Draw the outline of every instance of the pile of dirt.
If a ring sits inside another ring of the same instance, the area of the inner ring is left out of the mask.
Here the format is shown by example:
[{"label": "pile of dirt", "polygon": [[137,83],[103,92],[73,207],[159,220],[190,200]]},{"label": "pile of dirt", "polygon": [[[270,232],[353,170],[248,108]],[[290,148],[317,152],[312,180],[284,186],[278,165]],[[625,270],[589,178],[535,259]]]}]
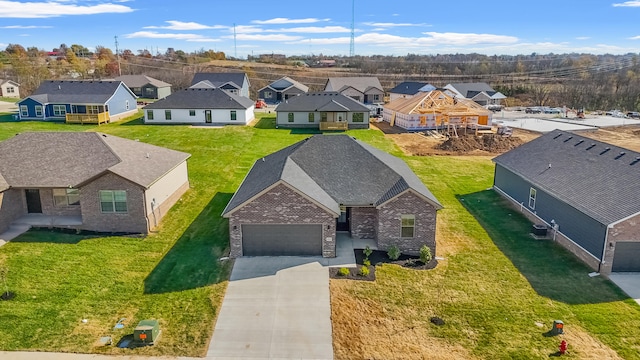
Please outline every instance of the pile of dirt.
[{"label": "pile of dirt", "polygon": [[456,137],[451,137],[436,146],[436,149],[459,153],[471,152],[477,150],[481,150],[493,153],[500,153],[508,151],[523,144],[523,140],[518,137],[504,137],[493,134],[486,134],[481,136],[469,135],[463,135]]}]

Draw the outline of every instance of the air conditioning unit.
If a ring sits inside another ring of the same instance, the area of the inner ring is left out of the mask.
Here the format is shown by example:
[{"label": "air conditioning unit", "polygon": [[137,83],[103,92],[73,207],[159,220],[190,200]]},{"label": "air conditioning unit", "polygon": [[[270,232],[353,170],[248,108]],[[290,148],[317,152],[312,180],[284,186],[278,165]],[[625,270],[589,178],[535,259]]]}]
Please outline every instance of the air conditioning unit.
[{"label": "air conditioning unit", "polygon": [[158,320],[141,320],[138,324],[134,330],[134,342],[137,345],[154,345],[158,340],[161,332],[159,328],[159,324]]}]

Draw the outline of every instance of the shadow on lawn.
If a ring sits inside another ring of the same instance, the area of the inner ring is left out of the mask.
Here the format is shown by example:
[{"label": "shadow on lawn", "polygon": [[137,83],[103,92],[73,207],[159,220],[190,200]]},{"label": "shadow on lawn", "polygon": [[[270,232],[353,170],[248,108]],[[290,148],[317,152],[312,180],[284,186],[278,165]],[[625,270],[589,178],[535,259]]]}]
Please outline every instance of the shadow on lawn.
[{"label": "shadow on lawn", "polygon": [[197,288],[221,282],[228,279],[231,268],[226,261],[222,262],[218,259],[224,256],[228,256],[229,243],[228,236],[228,221],[220,216],[222,211],[233,195],[229,193],[217,193],[189,226],[178,240],[147,277],[144,281],[144,294],[155,294],[180,291]]},{"label": "shadow on lawn", "polygon": [[580,261],[570,252],[551,240],[536,240],[530,236],[531,222],[521,214],[510,206],[509,202],[491,189],[479,192],[456,196],[463,206],[473,215],[488,234],[493,242],[511,261],[539,295],[555,300],[570,304],[584,304],[599,303],[623,300],[628,298],[624,293],[603,277],[590,278],[587,274],[593,271]]},{"label": "shadow on lawn", "polygon": [[275,116],[271,117],[271,116],[266,117],[266,116],[262,118],[254,125],[254,128],[261,129],[275,129],[276,127],[276,118]]}]

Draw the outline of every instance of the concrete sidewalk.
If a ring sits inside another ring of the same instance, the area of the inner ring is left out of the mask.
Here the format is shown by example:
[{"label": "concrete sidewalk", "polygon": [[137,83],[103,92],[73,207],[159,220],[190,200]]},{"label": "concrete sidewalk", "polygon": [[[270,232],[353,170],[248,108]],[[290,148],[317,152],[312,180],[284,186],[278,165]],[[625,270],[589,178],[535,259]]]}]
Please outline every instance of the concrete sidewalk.
[{"label": "concrete sidewalk", "polygon": [[634,299],[640,305],[640,273],[635,272],[624,273],[612,273],[609,275],[609,279],[626,293],[630,297]]}]

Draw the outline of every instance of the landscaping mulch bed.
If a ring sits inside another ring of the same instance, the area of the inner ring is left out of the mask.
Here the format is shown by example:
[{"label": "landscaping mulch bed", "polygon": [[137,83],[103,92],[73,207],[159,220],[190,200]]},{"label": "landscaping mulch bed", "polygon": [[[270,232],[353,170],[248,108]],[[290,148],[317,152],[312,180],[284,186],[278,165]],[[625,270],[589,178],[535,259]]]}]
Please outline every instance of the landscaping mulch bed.
[{"label": "landscaping mulch bed", "polygon": [[363,265],[364,257],[363,249],[354,249],[357,267],[353,268],[349,268],[349,274],[345,275],[338,274],[340,268],[329,268],[330,279],[345,279],[356,280],[375,281],[375,266],[383,264],[393,264],[416,270],[427,270],[435,268],[438,264],[437,260],[433,259],[426,264],[422,263],[419,256],[401,254],[397,260],[393,261],[389,259],[387,252],[379,250],[372,250],[369,260],[372,266],[369,266],[370,273],[366,276],[359,275],[360,269]]}]

